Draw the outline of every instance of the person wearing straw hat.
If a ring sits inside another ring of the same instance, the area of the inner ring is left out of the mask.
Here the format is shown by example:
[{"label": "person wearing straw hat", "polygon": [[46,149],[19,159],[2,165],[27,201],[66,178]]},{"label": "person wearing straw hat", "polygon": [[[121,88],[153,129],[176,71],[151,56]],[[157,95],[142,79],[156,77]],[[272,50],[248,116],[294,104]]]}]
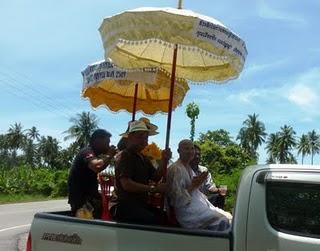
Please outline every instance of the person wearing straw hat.
[{"label": "person wearing straw hat", "polygon": [[[163,173],[163,167],[155,169],[149,159],[142,155],[141,152],[148,144],[148,137],[157,133],[157,132],[144,122],[140,120],[129,122],[129,127],[127,131],[120,136],[127,136],[126,148],[123,151],[115,169],[118,199],[117,203],[112,209],[113,215],[116,220],[122,222],[145,224],[159,224],[161,221],[161,213],[158,209],[150,207],[148,204],[148,195],[154,193],[165,193],[166,189],[166,183],[161,183],[157,185],[149,185],[150,181],[158,182],[161,178]],[[162,157],[169,159],[171,158],[171,150],[163,151]]]},{"label": "person wearing straw hat", "polygon": [[[117,149],[118,151],[115,157],[116,164],[117,163],[118,163],[120,159],[122,151],[126,148],[127,141],[128,135],[129,126],[131,121],[128,123],[128,127],[125,133],[124,133],[119,136],[122,136],[117,145]],[[145,117],[141,117],[138,121],[144,122],[147,127],[149,130],[149,136],[157,135],[160,132],[157,132],[158,128],[159,127],[152,123],[151,123],[149,119]]]}]

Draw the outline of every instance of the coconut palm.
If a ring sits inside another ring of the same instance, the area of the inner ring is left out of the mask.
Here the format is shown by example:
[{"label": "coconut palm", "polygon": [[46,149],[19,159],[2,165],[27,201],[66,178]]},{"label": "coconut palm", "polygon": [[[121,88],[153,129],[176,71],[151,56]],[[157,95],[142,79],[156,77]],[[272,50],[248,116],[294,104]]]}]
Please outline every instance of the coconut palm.
[{"label": "coconut palm", "polygon": [[240,144],[241,148],[245,150],[245,151],[247,154],[250,150],[249,137],[247,136],[247,132],[246,128],[241,128],[236,139],[239,140],[240,140]]},{"label": "coconut palm", "polygon": [[313,159],[315,154],[319,154],[320,150],[320,136],[315,132],[317,131],[313,130],[312,131],[308,133],[308,137],[310,146],[311,159],[311,163],[313,166]]},{"label": "coconut palm", "polygon": [[27,138],[31,139],[32,141],[37,140],[41,139],[40,138],[40,134],[38,130],[35,126],[33,126],[29,129],[28,129],[26,134]]},{"label": "coconut palm", "polygon": [[278,133],[272,133],[268,136],[265,149],[267,150],[268,156],[267,162],[268,164],[277,163],[278,157],[278,145],[279,137]]},{"label": "coconut palm", "polygon": [[46,166],[54,168],[57,168],[57,166],[59,154],[60,147],[57,139],[53,138],[52,136],[48,136],[46,137],[42,136],[39,141],[38,147],[38,151],[40,155],[42,160],[42,164],[44,164]]},{"label": "coconut palm", "polygon": [[24,142],[25,136],[23,132],[23,125],[22,127],[21,123],[16,123],[13,125],[11,125],[9,129],[7,134],[8,144],[9,148],[13,150],[12,155],[15,156],[17,155],[17,150],[22,147],[22,146]]},{"label": "coconut palm", "polygon": [[25,162],[32,167],[34,167],[36,164],[37,151],[36,146],[33,142],[32,139],[26,139],[24,144],[22,148],[23,148],[24,154]]},{"label": "coconut palm", "polygon": [[193,102],[191,103],[189,103],[186,108],[186,112],[187,116],[192,120],[190,121],[191,127],[190,134],[190,138],[193,142],[194,139],[195,131],[195,120],[198,119],[198,116],[200,112],[199,106]]},{"label": "coconut palm", "polygon": [[5,163],[6,161],[7,159],[8,161],[9,155],[8,138],[6,134],[0,134],[0,157],[1,163]]},{"label": "coconut palm", "polygon": [[267,135],[265,131],[265,127],[264,123],[258,120],[258,115],[254,113],[253,115],[248,115],[248,117],[243,123],[244,128],[241,128],[239,133],[237,137],[238,140],[240,140],[240,145],[244,147],[245,151],[253,158],[257,160],[258,156],[257,150],[260,145],[264,142]]},{"label": "coconut palm", "polygon": [[302,134],[302,135],[299,140],[298,145],[297,143],[298,155],[302,154],[301,155],[302,158],[301,163],[304,164],[304,157],[309,154],[311,153],[310,147],[310,143],[308,135]]},{"label": "coconut palm", "polygon": [[92,114],[89,112],[84,112],[77,114],[76,117],[71,117],[70,121],[73,125],[66,131],[63,133],[69,134],[63,139],[66,140],[71,139],[75,139],[78,144],[81,148],[89,144],[90,137],[94,130],[98,128],[98,120],[96,116],[97,115]]},{"label": "coconut palm", "polygon": [[278,158],[280,163],[289,163],[296,162],[292,153],[291,154],[292,149],[296,146],[296,142],[295,135],[296,133],[291,126],[284,125],[284,126],[280,128],[282,130],[279,132],[278,145]]}]

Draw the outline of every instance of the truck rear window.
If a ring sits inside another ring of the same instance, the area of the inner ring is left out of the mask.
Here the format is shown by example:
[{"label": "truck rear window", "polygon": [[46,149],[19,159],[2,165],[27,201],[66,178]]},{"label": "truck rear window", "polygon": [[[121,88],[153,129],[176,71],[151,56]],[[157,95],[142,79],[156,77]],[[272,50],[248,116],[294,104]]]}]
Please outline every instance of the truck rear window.
[{"label": "truck rear window", "polygon": [[292,234],[318,238],[320,237],[320,184],[311,184],[275,182],[268,182],[266,191],[267,191],[266,201],[267,207],[267,216],[270,223],[274,228],[280,231]]}]

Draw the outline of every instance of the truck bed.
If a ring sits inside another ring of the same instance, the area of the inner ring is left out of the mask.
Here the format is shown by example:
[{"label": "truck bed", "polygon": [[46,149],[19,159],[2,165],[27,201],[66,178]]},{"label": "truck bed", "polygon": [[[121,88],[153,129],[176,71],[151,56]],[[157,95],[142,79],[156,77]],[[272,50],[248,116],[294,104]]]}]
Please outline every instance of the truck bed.
[{"label": "truck bed", "polygon": [[216,232],[205,230],[196,230],[173,227],[154,226],[120,223],[111,221],[91,220],[86,220],[70,217],[70,211],[65,211],[61,212],[39,213],[35,215],[31,230],[33,239],[39,240],[36,243],[32,241],[32,250],[57,250],[61,251],[66,250],[119,250],[123,251],[128,250],[134,251],[151,250],[158,250],[193,251],[198,250],[207,251],[211,250],[222,251],[231,250],[232,246],[232,231],[220,232]]}]

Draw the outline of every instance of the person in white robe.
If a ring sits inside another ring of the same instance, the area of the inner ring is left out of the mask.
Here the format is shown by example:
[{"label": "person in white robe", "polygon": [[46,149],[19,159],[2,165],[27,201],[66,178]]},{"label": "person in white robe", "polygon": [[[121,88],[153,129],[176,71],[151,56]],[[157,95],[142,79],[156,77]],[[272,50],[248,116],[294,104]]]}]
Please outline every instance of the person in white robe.
[{"label": "person in white robe", "polygon": [[170,206],[174,209],[177,220],[181,226],[185,228],[202,229],[207,229],[221,231],[227,230],[230,226],[232,218],[231,214],[223,210],[213,206],[208,200],[207,198],[199,189],[206,180],[208,173],[204,172],[197,176],[195,174],[190,166],[190,163],[194,156],[195,151],[193,141],[186,139],[181,141],[180,141],[178,149],[179,159],[168,168],[167,180],[168,188],[167,198]]}]

